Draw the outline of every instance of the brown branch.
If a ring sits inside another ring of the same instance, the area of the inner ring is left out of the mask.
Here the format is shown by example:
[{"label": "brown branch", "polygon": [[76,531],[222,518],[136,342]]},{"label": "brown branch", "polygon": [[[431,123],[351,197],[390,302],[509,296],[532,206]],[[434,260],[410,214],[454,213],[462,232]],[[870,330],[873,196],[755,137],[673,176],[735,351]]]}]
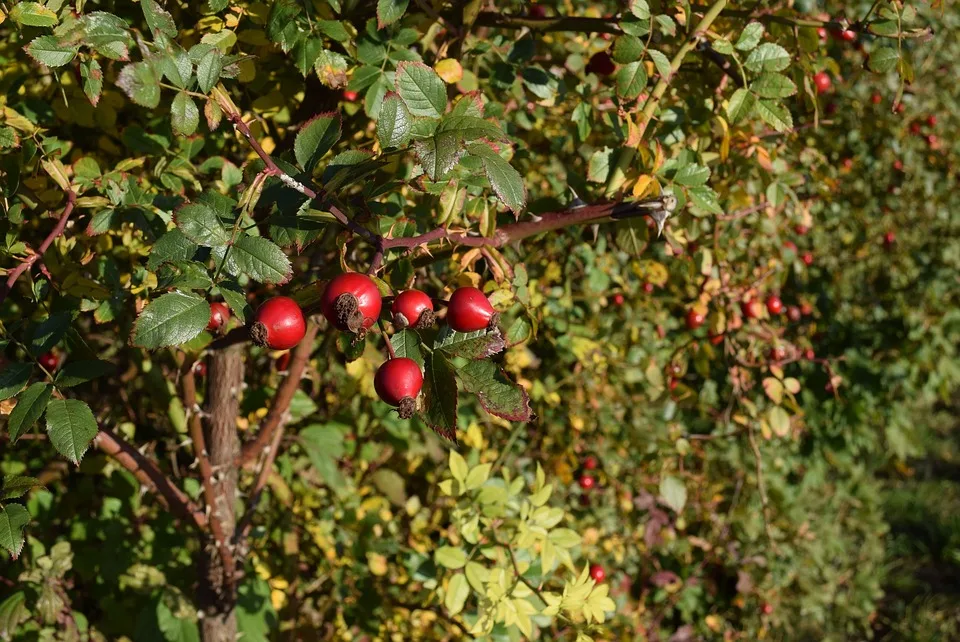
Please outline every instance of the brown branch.
[{"label": "brown branch", "polygon": [[195,524],[201,529],[205,529],[207,525],[207,518],[204,512],[158,468],[156,464],[131,445],[108,430],[101,429],[94,440],[95,445],[136,477],[141,484],[158,494],[165,505],[181,518]]},{"label": "brown branch", "polygon": [[285,431],[285,421],[281,420],[280,424],[274,432],[273,438],[268,448],[264,449],[264,458],[259,471],[245,513],[237,525],[237,536],[238,540],[245,537],[250,527],[262,494],[273,468],[274,463],[280,449],[280,445]]},{"label": "brown branch", "polygon": [[240,457],[240,464],[244,465],[254,461],[273,439],[274,433],[279,429],[286,417],[291,402],[300,385],[301,378],[313,349],[313,343],[318,331],[318,326],[311,322],[307,327],[303,338],[294,350],[288,369],[288,374],[276,392],[267,415],[264,419],[256,436],[253,440],[243,445]]},{"label": "brown branch", "polygon": [[41,258],[56,238],[62,234],[76,204],[77,194],[72,190],[66,192],[67,202],[57,224],[40,245],[35,253],[31,255],[10,272],[6,281],[0,293],[0,304],[4,300],[19,277]]},{"label": "brown branch", "polygon": [[617,20],[574,16],[538,17],[509,15],[496,12],[480,12],[474,24],[476,26],[509,29],[528,29],[533,32],[559,32],[606,33],[619,35],[624,33],[620,27]]},{"label": "brown branch", "polygon": [[231,571],[225,575],[231,583],[235,564],[232,552],[216,510],[216,490],[213,484],[213,471],[209,461],[197,398],[196,382],[192,363],[188,362],[184,366],[181,375],[181,382],[183,390],[183,401],[189,417],[189,429],[197,462],[200,472],[205,501],[209,512],[209,525],[224,566]]}]

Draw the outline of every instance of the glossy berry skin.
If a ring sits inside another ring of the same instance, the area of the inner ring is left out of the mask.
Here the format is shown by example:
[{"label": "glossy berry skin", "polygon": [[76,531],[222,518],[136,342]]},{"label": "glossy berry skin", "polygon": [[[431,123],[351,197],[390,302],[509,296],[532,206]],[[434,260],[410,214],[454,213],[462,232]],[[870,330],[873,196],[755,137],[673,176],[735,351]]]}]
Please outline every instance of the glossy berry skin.
[{"label": "glossy berry skin", "polygon": [[623,305],[625,301],[624,295],[620,293],[613,294],[612,300],[613,304],[618,307]]},{"label": "glossy berry skin", "polygon": [[415,401],[421,390],[423,382],[423,375],[418,363],[412,359],[404,357],[390,359],[382,364],[377,371],[374,381],[375,390],[380,398],[386,403],[399,409],[400,418],[408,418],[412,417],[416,409]]},{"label": "glossy berry skin", "polygon": [[893,246],[896,241],[896,237],[894,232],[889,231],[884,234],[883,242],[884,246],[888,249]]},{"label": "glossy berry skin", "polygon": [[590,59],[586,68],[588,72],[594,73],[601,77],[607,77],[613,74],[616,70],[616,66],[608,52],[602,51],[594,54]]},{"label": "glossy berry skin", "polygon": [[205,361],[198,361],[194,364],[193,368],[195,375],[201,377],[205,377],[207,373],[207,366]]},{"label": "glossy berry skin", "polygon": [[447,322],[453,330],[460,332],[472,332],[485,329],[496,323],[498,315],[482,291],[475,287],[467,286],[456,289],[448,301]]},{"label": "glossy berry skin", "polygon": [[804,358],[807,360],[813,360],[815,357],[815,353],[813,349],[807,349],[804,353]]},{"label": "glossy berry skin", "polygon": [[379,318],[382,306],[382,300],[379,290],[374,282],[368,275],[352,272],[337,275],[327,284],[320,302],[322,313],[333,326],[342,331],[357,333],[363,333],[373,325]]},{"label": "glossy berry skin", "polygon": [[832,81],[829,75],[825,72],[819,72],[814,75],[814,84],[818,94],[825,93],[831,89],[832,85]]},{"label": "glossy berry skin", "polygon": [[305,321],[302,311],[299,306],[293,299],[283,296],[277,296],[266,301],[257,310],[251,333],[254,342],[261,346],[279,350],[292,348],[298,344],[305,334]]},{"label": "glossy berry skin", "polygon": [[434,322],[434,307],[431,298],[422,291],[414,290],[406,290],[397,295],[392,304],[391,309],[394,324],[401,329],[410,326],[418,328],[432,326]]},{"label": "glossy berry skin", "polygon": [[787,316],[789,321],[795,323],[799,322],[802,316],[800,308],[796,306],[789,306],[787,309]]},{"label": "glossy berry skin", "polygon": [[783,305],[781,300],[779,296],[774,295],[770,295],[766,300],[766,305],[768,312],[772,315],[779,315],[783,310]]},{"label": "glossy berry skin", "polygon": [[51,372],[55,371],[59,364],[59,358],[54,352],[48,352],[38,357],[38,362],[46,371]]},{"label": "glossy berry skin", "polygon": [[693,331],[702,326],[705,320],[705,314],[695,308],[691,308],[686,315],[686,325],[689,330]]},{"label": "glossy berry skin", "polygon": [[763,305],[757,298],[742,302],[741,308],[744,316],[749,319],[756,319],[760,317],[762,313]]},{"label": "glossy berry skin", "polygon": [[578,482],[579,486],[585,491],[588,491],[594,488],[596,484],[596,480],[593,476],[584,474],[579,477]]},{"label": "glossy berry skin", "polygon": [[207,328],[208,331],[218,331],[226,324],[230,316],[230,310],[223,302],[215,302],[210,304],[210,309],[211,313]]},{"label": "glossy berry skin", "polygon": [[589,470],[596,470],[599,465],[598,459],[594,455],[589,455],[584,458],[582,465],[584,469]]},{"label": "glossy berry skin", "polygon": [[604,582],[606,578],[606,574],[604,568],[598,564],[591,564],[589,571],[589,575],[595,582],[600,583]]},{"label": "glossy berry skin", "polygon": [[814,257],[812,253],[808,252],[801,257],[804,264],[808,267],[812,265],[814,261]]},{"label": "glossy berry skin", "polygon": [[348,90],[343,91],[343,99],[347,102],[356,102],[358,98],[358,94],[356,91]]}]

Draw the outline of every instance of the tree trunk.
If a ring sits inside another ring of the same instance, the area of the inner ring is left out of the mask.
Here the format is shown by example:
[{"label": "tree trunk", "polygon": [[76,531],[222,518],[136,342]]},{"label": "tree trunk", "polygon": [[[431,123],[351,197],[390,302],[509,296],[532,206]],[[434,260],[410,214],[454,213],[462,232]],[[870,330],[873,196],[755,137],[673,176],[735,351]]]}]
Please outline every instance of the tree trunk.
[{"label": "tree trunk", "polygon": [[[238,473],[239,439],[236,422],[239,411],[239,402],[244,375],[243,343],[212,352],[210,360],[207,405],[208,416],[206,442],[210,464],[212,468],[216,502],[210,508],[211,518],[219,521],[227,546],[236,553],[234,538],[236,523],[235,509]],[[235,642],[237,636],[236,611],[236,591],[233,578],[237,568],[225,568],[216,543],[212,538],[204,549],[198,598],[203,614],[201,622],[203,642]]]}]

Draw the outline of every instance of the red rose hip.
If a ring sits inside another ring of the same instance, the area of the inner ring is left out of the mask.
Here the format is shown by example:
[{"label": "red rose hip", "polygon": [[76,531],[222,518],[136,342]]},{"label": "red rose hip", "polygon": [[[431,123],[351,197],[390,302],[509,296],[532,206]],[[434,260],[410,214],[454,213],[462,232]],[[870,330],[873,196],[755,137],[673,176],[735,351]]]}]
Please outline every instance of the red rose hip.
[{"label": "red rose hip", "polygon": [[832,85],[832,81],[829,75],[825,72],[819,72],[814,75],[814,84],[818,94],[825,93],[831,89]]},{"label": "red rose hip", "polygon": [[49,372],[52,372],[56,370],[59,364],[59,358],[54,352],[48,352],[38,357],[38,362],[43,368]]},{"label": "red rose hip", "polygon": [[321,300],[321,308],[324,316],[339,330],[362,334],[378,320],[381,311],[382,301],[379,290],[374,282],[369,276],[358,273],[344,273],[335,277],[328,283]]},{"label": "red rose hip", "polygon": [[795,306],[789,306],[787,309],[787,316],[790,322],[796,323],[800,321],[802,316],[800,307]]},{"label": "red rose hip", "polygon": [[745,317],[751,319],[756,319],[760,317],[762,313],[763,305],[759,299],[752,299],[743,302],[741,306],[742,312]]},{"label": "red rose hip", "polygon": [[591,57],[586,68],[588,72],[594,73],[601,77],[607,77],[614,73],[616,67],[609,53],[605,51],[595,53]]},{"label": "red rose hip", "polygon": [[429,296],[422,291],[414,290],[406,290],[397,295],[392,304],[391,309],[394,324],[400,328],[412,327],[417,328],[423,328],[432,326],[435,320],[433,303]]},{"label": "red rose hip", "polygon": [[593,564],[590,566],[589,573],[590,577],[597,583],[601,583],[605,581],[606,575],[604,568],[598,564]]},{"label": "red rose hip", "polygon": [[589,455],[584,458],[583,463],[584,469],[589,470],[594,470],[598,468],[599,463],[597,458],[593,455]]},{"label": "red rose hip", "polygon": [[695,330],[704,324],[705,319],[705,315],[702,311],[695,307],[689,310],[686,315],[686,325],[689,330]]},{"label": "red rose hip", "polygon": [[579,477],[578,482],[579,486],[585,491],[591,490],[595,487],[596,483],[594,476],[584,474]]},{"label": "red rose hip", "polygon": [[279,350],[292,348],[298,344],[305,334],[305,322],[302,311],[299,306],[293,299],[283,296],[277,296],[266,301],[257,310],[254,323],[251,329],[251,337],[256,344],[261,346]]},{"label": "red rose hip", "polygon": [[208,331],[218,331],[228,322],[230,315],[230,310],[223,302],[215,302],[210,304],[210,319],[207,328]]},{"label": "red rose hip", "polygon": [[460,332],[472,332],[485,329],[496,325],[499,316],[480,289],[469,286],[456,289],[448,301],[447,322],[453,330]]},{"label": "red rose hip", "polygon": [[416,410],[416,399],[420,392],[423,382],[423,376],[419,364],[412,359],[404,357],[390,359],[380,366],[375,376],[374,383],[377,394],[385,403],[398,408],[400,417],[406,419],[412,417]]},{"label": "red rose hip", "polygon": [[783,310],[783,305],[781,300],[779,296],[774,295],[770,295],[766,300],[766,305],[768,312],[772,315],[779,315]]}]

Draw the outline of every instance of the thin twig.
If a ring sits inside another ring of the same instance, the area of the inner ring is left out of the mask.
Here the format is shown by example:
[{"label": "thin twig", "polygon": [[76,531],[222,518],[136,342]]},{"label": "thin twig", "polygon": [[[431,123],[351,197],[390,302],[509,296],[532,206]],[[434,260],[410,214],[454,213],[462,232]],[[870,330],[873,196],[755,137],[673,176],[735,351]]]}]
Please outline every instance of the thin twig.
[{"label": "thin twig", "polygon": [[245,512],[237,526],[237,541],[244,539],[251,525],[264,488],[273,470],[274,463],[280,449],[280,445],[285,431],[285,423],[282,419],[276,430],[269,447],[265,451],[265,455],[256,480]]},{"label": "thin twig", "polygon": [[762,515],[765,531],[771,546],[776,553],[777,545],[773,537],[771,528],[768,517],[768,502],[763,474],[762,456],[752,428],[748,427],[747,432],[749,442],[755,458],[757,481],[762,510]]}]

